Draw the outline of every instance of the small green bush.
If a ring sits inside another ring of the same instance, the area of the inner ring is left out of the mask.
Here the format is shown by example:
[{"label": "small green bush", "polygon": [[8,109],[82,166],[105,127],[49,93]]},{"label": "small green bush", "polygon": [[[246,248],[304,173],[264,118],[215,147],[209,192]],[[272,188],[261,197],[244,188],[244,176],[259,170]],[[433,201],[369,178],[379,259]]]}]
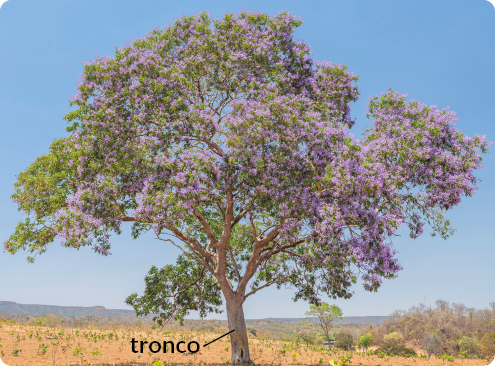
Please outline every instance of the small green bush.
[{"label": "small green bush", "polygon": [[258,331],[254,328],[248,328],[247,330],[252,334],[255,336],[256,336],[257,332]]},{"label": "small green bush", "polygon": [[411,348],[407,348],[404,344],[394,343],[395,342],[390,342],[383,345],[383,346],[376,350],[374,351],[374,355],[385,354],[389,356],[408,357],[417,357],[417,356],[416,352],[412,349]]},{"label": "small green bush", "polygon": [[38,355],[43,356],[47,353],[47,350],[49,346],[50,345],[46,344],[43,343],[39,345],[39,350],[37,352]]}]

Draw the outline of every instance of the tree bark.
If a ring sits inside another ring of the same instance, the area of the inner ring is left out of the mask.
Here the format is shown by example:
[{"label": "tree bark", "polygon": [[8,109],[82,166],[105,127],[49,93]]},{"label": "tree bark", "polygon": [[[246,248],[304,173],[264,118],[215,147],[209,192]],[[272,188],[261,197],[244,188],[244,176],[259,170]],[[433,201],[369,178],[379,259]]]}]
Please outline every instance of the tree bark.
[{"label": "tree bark", "polygon": [[227,301],[226,299],[226,304],[228,321],[229,331],[234,330],[234,332],[230,334],[231,346],[231,361],[235,364],[247,364],[251,363],[249,351],[248,339],[243,310],[242,306],[243,300],[239,296],[235,296]]}]

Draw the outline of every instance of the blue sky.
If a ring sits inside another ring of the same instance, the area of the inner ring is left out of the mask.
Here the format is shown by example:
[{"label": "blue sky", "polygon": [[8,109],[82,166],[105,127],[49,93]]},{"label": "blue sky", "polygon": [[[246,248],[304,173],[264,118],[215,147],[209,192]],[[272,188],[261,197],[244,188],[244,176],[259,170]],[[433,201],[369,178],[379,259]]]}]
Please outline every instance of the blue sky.
[{"label": "blue sky", "polygon": [[[495,8],[486,0],[369,0],[243,1],[89,0],[8,0],[0,9],[0,239],[5,242],[22,216],[10,198],[16,175],[27,167],[40,155],[47,153],[51,140],[65,136],[63,116],[73,109],[67,105],[69,97],[75,94],[78,75],[83,69],[82,62],[94,59],[94,55],[113,55],[115,47],[123,47],[127,41],[143,36],[154,27],[162,27],[183,14],[194,14],[204,10],[221,17],[226,11],[257,10],[273,15],[283,9],[301,17],[304,23],[295,36],[311,44],[315,59],[347,64],[360,78],[361,100],[353,104],[353,117],[357,118],[356,135],[370,122],[364,115],[368,96],[379,94],[391,87],[429,105],[450,106],[459,119],[457,126],[469,135],[484,133],[490,141],[495,141]],[[345,316],[388,315],[396,309],[405,309],[424,301],[431,306],[437,298],[462,303],[470,307],[485,308],[495,297],[495,241],[493,237],[495,196],[495,151],[485,157],[485,166],[477,175],[483,180],[476,195],[466,199],[448,214],[457,233],[447,241],[426,234],[413,241],[405,233],[394,242],[404,269],[395,280],[385,282],[377,293],[369,293],[355,285],[355,296],[349,300],[323,299],[341,306]],[[112,257],[100,257],[87,248],[78,250],[63,248],[56,242],[32,264],[27,264],[24,253],[12,255],[0,251],[0,301],[43,304],[83,306],[103,305],[108,308],[128,308],[123,301],[132,292],[142,293],[144,285],[143,278],[151,265],[161,266],[173,262],[178,254],[176,249],[149,236],[132,241],[127,229],[124,234],[113,239]],[[246,318],[285,317],[302,317],[309,307],[308,303],[291,301],[292,290],[265,289],[245,302]],[[226,313],[210,318],[225,319]]]}]

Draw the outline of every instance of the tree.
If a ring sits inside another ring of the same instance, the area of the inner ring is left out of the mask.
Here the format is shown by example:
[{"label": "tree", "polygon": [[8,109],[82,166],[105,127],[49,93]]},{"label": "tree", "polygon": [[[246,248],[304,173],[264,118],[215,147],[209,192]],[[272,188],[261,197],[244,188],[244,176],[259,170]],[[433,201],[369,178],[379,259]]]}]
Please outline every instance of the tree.
[{"label": "tree", "polygon": [[428,357],[432,357],[430,356],[435,353],[440,342],[437,333],[433,332],[426,332],[423,338],[423,349],[427,351],[428,355]]},{"label": "tree", "polygon": [[464,317],[467,313],[467,307],[462,303],[453,303],[452,306],[455,314],[461,317]]},{"label": "tree", "polygon": [[177,265],[151,269],[146,278],[144,296],[132,295],[126,300],[140,315],[159,314],[155,321],[180,320],[191,310],[199,310],[201,316],[219,311],[220,301],[225,301],[229,328],[233,363],[248,363],[250,359],[243,307],[245,299],[270,286],[295,288],[295,301],[302,299],[317,305],[320,293],[335,298],[351,298],[351,287],[361,275],[365,290],[377,291],[383,279],[394,279],[401,268],[391,242],[399,226],[408,225],[412,239],[420,235],[426,222],[444,238],[452,234],[445,212],[476,191],[477,179],[473,172],[483,166],[480,153],[486,153],[488,145],[484,136],[465,137],[455,126],[455,113],[411,101],[391,90],[370,100],[367,116],[374,121],[361,139],[353,139],[349,104],[358,99],[357,77],[341,65],[313,61],[308,43],[294,40],[293,32],[302,22],[286,12],[270,17],[264,14],[243,12],[215,19],[205,13],[183,17],[163,30],[157,29],[116,51],[113,57],[98,58],[85,64],[77,94],[69,103],[78,108],[65,116],[70,136],[53,141],[49,151],[19,175],[12,198],[29,216],[17,226],[4,247],[12,254],[25,249],[31,262],[58,237],[65,247],[91,246],[96,253],[109,255],[111,234],[120,234],[124,224],[131,223],[133,238],[150,231],[163,241],[181,249]]},{"label": "tree", "polygon": [[354,340],[351,334],[343,332],[341,332],[336,335],[335,340],[336,340],[335,347],[345,350],[352,350],[354,347]]},{"label": "tree", "polygon": [[370,346],[373,339],[372,334],[370,333],[366,333],[365,335],[361,336],[357,344],[360,347],[366,352]]},{"label": "tree", "polygon": [[438,309],[442,311],[447,310],[450,308],[450,305],[448,301],[442,300],[440,299],[435,302],[435,303]]},{"label": "tree", "polygon": [[48,315],[44,315],[43,318],[42,322],[48,326],[49,327],[54,328],[59,320],[60,320],[60,318],[52,314],[46,314]]},{"label": "tree", "polygon": [[305,343],[308,348],[309,344],[313,344],[315,340],[315,335],[311,330],[307,329],[303,329],[296,333],[296,339],[300,340]]},{"label": "tree", "polygon": [[310,306],[310,310],[304,314],[307,316],[314,316],[318,318],[318,323],[324,334],[328,342],[330,342],[330,336],[329,338],[330,331],[335,320],[342,319],[342,310],[338,306],[334,305],[330,305],[325,302],[320,303],[316,304]]}]

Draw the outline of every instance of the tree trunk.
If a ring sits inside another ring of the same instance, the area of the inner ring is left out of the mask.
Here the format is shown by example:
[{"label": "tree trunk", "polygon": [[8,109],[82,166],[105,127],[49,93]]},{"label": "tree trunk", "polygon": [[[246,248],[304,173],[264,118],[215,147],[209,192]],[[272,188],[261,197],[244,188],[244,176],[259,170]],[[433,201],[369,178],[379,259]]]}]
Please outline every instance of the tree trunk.
[{"label": "tree trunk", "polygon": [[246,364],[251,363],[249,351],[247,332],[242,305],[242,300],[236,296],[233,298],[226,301],[227,312],[229,331],[236,329],[234,332],[230,334],[231,344],[231,362],[237,364]]}]

